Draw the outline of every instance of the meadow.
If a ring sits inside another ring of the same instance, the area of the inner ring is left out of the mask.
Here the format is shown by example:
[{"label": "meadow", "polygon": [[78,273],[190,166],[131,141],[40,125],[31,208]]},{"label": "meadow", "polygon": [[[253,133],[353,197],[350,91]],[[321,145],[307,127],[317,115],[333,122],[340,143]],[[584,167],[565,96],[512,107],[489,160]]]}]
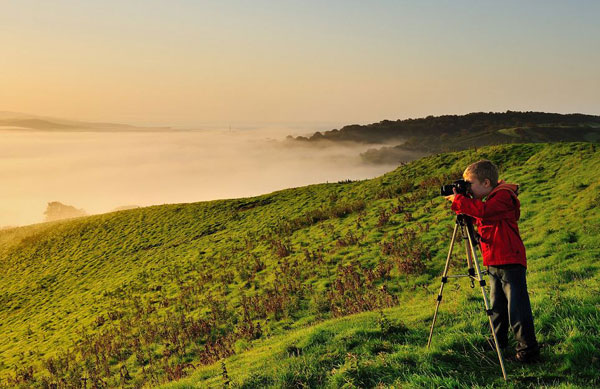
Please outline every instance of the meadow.
[{"label": "meadow", "polygon": [[[247,198],[155,206],[0,231],[0,363],[1,385],[8,387],[239,387],[243,388],[284,387],[490,387],[504,384],[494,351],[485,349],[489,329],[479,289],[470,289],[468,280],[453,281],[446,287],[431,350],[426,350],[427,337],[454,221],[448,202],[439,195],[439,186],[459,177],[469,163],[487,157],[500,167],[503,180],[520,183],[521,216],[520,229],[528,254],[528,280],[538,340],[543,344],[541,363],[522,366],[506,355],[508,387],[596,387],[600,385],[600,262],[600,154],[596,143],[542,143],[493,146],[425,157],[373,179],[310,185]],[[455,250],[451,273],[465,272],[461,250]]]}]

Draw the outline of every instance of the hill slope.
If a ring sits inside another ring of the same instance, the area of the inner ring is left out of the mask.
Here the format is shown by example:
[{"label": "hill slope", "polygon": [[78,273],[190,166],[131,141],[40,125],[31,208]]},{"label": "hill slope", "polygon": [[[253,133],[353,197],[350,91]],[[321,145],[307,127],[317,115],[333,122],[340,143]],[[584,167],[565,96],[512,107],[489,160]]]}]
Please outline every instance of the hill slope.
[{"label": "hill slope", "polygon": [[462,115],[429,116],[425,118],[390,121],[386,120],[366,125],[349,125],[342,128],[323,132],[318,132],[309,137],[295,137],[288,136],[288,140],[304,143],[313,144],[332,142],[384,143],[396,145],[370,149],[360,156],[367,163],[396,163],[415,159],[426,153],[450,152],[489,145],[516,143],[572,142],[600,142],[600,116],[577,114],[562,114],[538,112],[523,112],[507,111],[505,112],[478,112]]},{"label": "hill slope", "polygon": [[[464,282],[459,289],[448,288],[431,354],[423,349],[454,220],[446,202],[437,193],[440,185],[458,176],[468,163],[486,157],[500,165],[502,178],[521,184],[522,218],[520,226],[529,257],[529,281],[538,337],[544,344],[544,363],[530,368],[508,364],[509,378],[525,377],[519,384],[571,384],[582,387],[599,384],[596,372],[600,369],[599,312],[600,155],[596,144],[560,143],[497,146],[423,158],[372,180],[312,185],[251,198],[149,207],[67,221],[30,226],[0,232],[0,333],[1,365],[5,384],[27,387],[64,383],[138,387],[180,378],[203,365],[208,365],[178,387],[224,385],[222,366],[212,364],[224,358],[233,384],[245,387],[355,386],[368,388],[379,384],[484,386],[500,379],[493,355],[482,350],[486,331],[480,296]],[[359,312],[385,309],[385,313]],[[459,262],[453,272],[464,270]]]}]

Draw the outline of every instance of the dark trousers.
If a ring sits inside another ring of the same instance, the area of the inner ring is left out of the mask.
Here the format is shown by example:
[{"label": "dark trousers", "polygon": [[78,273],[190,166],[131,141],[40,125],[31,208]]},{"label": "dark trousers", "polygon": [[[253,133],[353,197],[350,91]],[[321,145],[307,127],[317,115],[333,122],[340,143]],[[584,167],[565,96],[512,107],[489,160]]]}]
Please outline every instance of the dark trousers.
[{"label": "dark trousers", "polygon": [[496,336],[501,347],[506,347],[508,343],[508,330],[510,325],[514,333],[517,344],[516,351],[535,352],[539,347],[536,339],[530,302],[526,281],[526,268],[518,263],[508,265],[488,266],[490,285],[490,300],[492,312],[491,318]]}]

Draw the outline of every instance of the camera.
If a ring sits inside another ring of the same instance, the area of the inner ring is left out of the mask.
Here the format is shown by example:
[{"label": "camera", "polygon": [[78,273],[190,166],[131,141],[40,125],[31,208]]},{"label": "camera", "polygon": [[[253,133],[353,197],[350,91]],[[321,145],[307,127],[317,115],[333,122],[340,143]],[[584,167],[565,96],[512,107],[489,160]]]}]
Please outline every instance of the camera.
[{"label": "camera", "polygon": [[454,194],[453,189],[456,189],[457,194],[467,195],[470,189],[470,182],[461,179],[455,181],[451,184],[441,186],[441,196],[448,196]]}]

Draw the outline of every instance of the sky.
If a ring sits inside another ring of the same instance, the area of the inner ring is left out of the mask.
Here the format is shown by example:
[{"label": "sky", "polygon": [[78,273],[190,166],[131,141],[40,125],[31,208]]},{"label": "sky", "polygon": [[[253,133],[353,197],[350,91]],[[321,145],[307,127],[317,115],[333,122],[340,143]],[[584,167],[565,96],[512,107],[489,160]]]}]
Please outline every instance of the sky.
[{"label": "sky", "polygon": [[58,1],[0,0],[0,110],[92,121],[110,121],[144,125],[198,126],[203,125],[229,126],[244,123],[277,123],[334,126],[446,114],[461,114],[477,111],[532,110],[551,112],[600,114],[600,22],[600,1],[358,1],[352,0],[304,1],[203,1],[197,0],[141,1]]}]

